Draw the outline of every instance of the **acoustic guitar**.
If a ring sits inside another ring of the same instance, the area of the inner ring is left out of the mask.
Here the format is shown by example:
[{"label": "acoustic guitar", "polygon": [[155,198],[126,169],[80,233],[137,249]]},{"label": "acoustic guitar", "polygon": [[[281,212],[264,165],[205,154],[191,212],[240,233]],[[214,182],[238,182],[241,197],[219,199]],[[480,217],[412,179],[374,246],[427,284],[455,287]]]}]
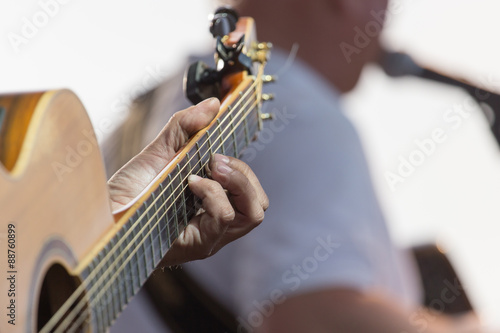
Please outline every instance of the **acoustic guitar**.
[{"label": "acoustic guitar", "polygon": [[197,198],[188,190],[186,178],[191,174],[206,176],[205,166],[214,152],[237,156],[253,140],[266,116],[261,113],[261,104],[267,97],[262,92],[262,83],[268,79],[263,73],[270,45],[257,42],[253,19],[246,17],[239,18],[230,9],[223,8],[216,12],[211,31],[217,39],[217,69],[211,69],[203,63],[192,64],[187,75],[187,88],[190,99],[196,101],[212,96],[221,98],[221,109],[211,124],[193,136],[187,144],[144,191],[125,208],[116,212],[111,212],[105,172],[99,148],[88,117],[80,101],[71,91],[63,90],[0,96],[0,273],[0,303],[1,309],[0,332],[105,332],[155,269],[172,244],[196,212]]}]

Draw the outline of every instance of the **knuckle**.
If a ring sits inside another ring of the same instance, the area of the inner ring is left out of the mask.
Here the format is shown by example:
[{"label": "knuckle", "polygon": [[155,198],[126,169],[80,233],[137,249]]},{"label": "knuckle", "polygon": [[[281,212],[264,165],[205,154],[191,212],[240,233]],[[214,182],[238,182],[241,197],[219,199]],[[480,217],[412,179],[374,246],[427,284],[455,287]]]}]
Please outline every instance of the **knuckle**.
[{"label": "knuckle", "polygon": [[235,218],[235,212],[231,205],[230,207],[225,207],[221,209],[220,218],[221,222],[224,223],[228,223],[232,222]]},{"label": "knuckle", "polygon": [[245,175],[247,175],[253,173],[253,171],[251,169],[245,162],[241,161],[240,162],[240,168]]},{"label": "knuckle", "polygon": [[233,156],[227,156],[229,157],[231,166],[238,169],[239,170],[246,173],[246,171],[251,170],[249,166],[244,162],[241,160],[237,158],[231,157]]},{"label": "knuckle", "polygon": [[206,186],[205,188],[207,195],[216,195],[222,191],[222,186],[218,183],[214,181],[209,180],[206,182]]},{"label": "knuckle", "polygon": [[241,177],[240,184],[241,189],[248,189],[251,185],[250,181],[248,177]]},{"label": "knuckle", "polygon": [[173,124],[175,124],[179,122],[179,118],[182,116],[181,112],[183,111],[177,111],[179,112],[175,112],[170,119],[170,122]]},{"label": "knuckle", "polygon": [[254,224],[258,225],[263,221],[265,217],[265,213],[264,210],[260,210],[256,215],[255,213],[253,220],[254,218]]}]

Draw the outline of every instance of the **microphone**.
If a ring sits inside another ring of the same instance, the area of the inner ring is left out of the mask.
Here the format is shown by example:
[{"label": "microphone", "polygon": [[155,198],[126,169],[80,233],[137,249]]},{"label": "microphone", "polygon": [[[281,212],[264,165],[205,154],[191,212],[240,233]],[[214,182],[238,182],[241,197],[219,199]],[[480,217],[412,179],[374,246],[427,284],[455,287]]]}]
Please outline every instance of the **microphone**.
[{"label": "microphone", "polygon": [[408,55],[404,53],[393,52],[387,51],[383,51],[383,55],[379,58],[378,63],[389,77],[396,77],[413,76],[461,88],[465,90],[479,104],[490,124],[490,127],[495,138],[500,147],[500,95],[484,89],[475,86],[463,80],[450,77],[420,66]]}]

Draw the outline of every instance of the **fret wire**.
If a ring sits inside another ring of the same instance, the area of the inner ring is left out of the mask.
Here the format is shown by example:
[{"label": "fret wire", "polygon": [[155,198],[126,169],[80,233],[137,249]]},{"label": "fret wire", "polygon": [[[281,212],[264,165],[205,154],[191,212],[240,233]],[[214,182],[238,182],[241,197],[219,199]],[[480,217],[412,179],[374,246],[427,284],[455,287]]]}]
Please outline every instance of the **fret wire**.
[{"label": "fret wire", "polygon": [[[108,318],[109,323],[110,325],[117,314],[114,312],[113,299],[114,301],[113,292],[113,288],[104,288],[106,289],[106,293],[108,294],[105,300],[105,306]],[[108,243],[104,248],[104,253],[106,254],[110,252],[110,243]]]},{"label": "fret wire", "polygon": [[[111,322],[111,319],[110,314],[107,310],[107,302],[106,298],[101,298],[100,306],[101,310],[100,311],[103,315],[103,319],[104,327],[108,326]],[[104,288],[104,294],[105,296],[107,292],[107,288]],[[102,252],[105,253],[105,252],[106,251]]]},{"label": "fret wire", "polygon": [[[100,311],[102,307],[102,300],[100,297],[97,304],[98,314],[99,312],[100,325],[104,328],[106,324],[106,314],[102,311]],[[100,252],[98,256],[98,260],[100,263],[102,256],[102,252]]]},{"label": "fret wire", "polygon": [[244,124],[245,140],[245,145],[247,146],[249,145],[249,141],[248,124],[246,116],[244,119]]},{"label": "fret wire", "polygon": [[[228,120],[231,126],[232,129],[234,125],[234,121],[233,118],[234,114],[233,109],[234,109],[230,104],[227,108],[227,115],[225,119],[226,120]],[[231,145],[228,141],[229,136],[227,135],[225,138],[224,136],[221,131],[220,137],[221,135],[224,139],[225,140],[223,141],[228,143],[233,152],[229,155],[234,156],[234,145]],[[229,127],[227,126],[224,128],[226,129]]]},{"label": "fret wire", "polygon": [[[131,283],[127,284],[128,286],[126,296],[126,303],[135,293],[135,286],[140,283],[140,275],[139,271],[140,271],[139,265],[140,259],[136,258],[133,266],[132,264],[133,254],[128,255],[129,251],[125,250],[125,255],[122,262],[124,272],[128,272],[132,278]],[[128,257],[131,260],[127,260]]]},{"label": "fret wire", "polygon": [[[167,243],[167,247],[164,254],[162,251],[162,257],[164,256],[170,247],[171,245],[170,239],[171,237],[170,233],[170,229],[168,226],[168,219],[167,217],[167,224],[166,222],[165,227],[167,234],[167,240],[166,238]],[[167,188],[164,188],[166,189],[161,191],[162,198],[164,203],[167,203],[167,198],[165,198],[165,193],[167,190]],[[162,205],[165,212],[164,214],[168,217],[168,216],[167,209],[165,206],[166,205]],[[160,184],[163,189],[163,185],[161,182]]]},{"label": "fret wire", "polygon": [[[145,278],[144,277],[147,264],[146,262],[145,253],[145,242],[141,242],[141,244],[137,247],[137,251],[135,251],[138,265],[135,265],[137,268],[139,276],[139,282],[137,286],[139,286]],[[139,235],[140,233],[142,240],[144,237],[144,230],[145,224],[142,220],[139,224],[140,229],[138,233]],[[139,256],[139,250],[142,246],[143,250],[143,256]],[[134,295],[136,292],[136,286],[134,283],[133,288],[134,286]],[[131,243],[135,245],[135,241],[134,240],[130,240],[130,244]],[[135,212],[140,216],[140,209]],[[141,269],[142,264],[144,264],[144,269]],[[142,205],[144,206],[144,202]]]},{"label": "fret wire", "polygon": [[202,157],[200,151],[200,147],[198,142],[196,142],[196,149],[199,161],[200,167],[200,175],[204,174],[203,173],[203,164]]},{"label": "fret wire", "polygon": [[[187,156],[186,158],[188,162],[188,176],[192,174],[191,159],[189,153],[187,153],[186,156]],[[184,209],[185,217],[185,221],[184,226],[187,227],[189,220],[188,222],[188,218],[186,210],[187,201],[183,201],[185,202]],[[190,188],[188,187],[190,186],[186,186],[186,189]],[[190,198],[191,197],[188,193],[188,197]]]},{"label": "fret wire", "polygon": [[[222,143],[222,135],[221,122],[219,117],[217,120],[217,125],[219,132],[219,137]],[[222,145],[222,154],[225,155],[225,148],[223,142]]]},{"label": "fret wire", "polygon": [[[94,311],[98,325],[98,328],[103,327],[104,323],[103,317],[103,313],[100,311],[98,311],[98,309],[100,305],[100,300],[96,303],[96,307],[93,309],[96,311]],[[98,263],[101,254],[99,253],[97,257],[96,258]]]},{"label": "fret wire", "polygon": [[[114,305],[116,314],[117,313],[120,313],[122,309],[121,304],[120,306],[121,298],[123,296],[120,295],[121,293],[120,287],[123,286],[123,282],[116,287],[118,287],[117,294],[118,294],[117,297],[114,297],[113,300]],[[110,242],[112,248],[114,248],[114,247],[116,243],[116,237],[113,237]],[[113,260],[113,262],[116,258],[116,253],[117,252],[113,253],[111,257]],[[122,280],[124,279],[122,274]]]},{"label": "fret wire", "polygon": [[151,219],[148,219],[146,223],[147,229],[147,233],[146,237],[148,237],[149,241],[149,248],[147,248],[148,254],[144,256],[147,258],[151,255],[151,262],[146,265],[146,280],[151,272],[155,269],[153,264],[155,260],[154,247],[154,237],[153,239],[154,233],[153,226],[156,225],[155,219],[157,218],[156,204],[154,191],[152,191],[149,199],[151,201],[148,205],[149,209],[152,213]]},{"label": "fret wire", "polygon": [[[134,290],[130,291],[131,287],[130,284],[127,283],[123,285],[124,293],[122,296],[124,305],[127,302],[129,293],[134,292],[132,291]],[[117,235],[117,239],[123,239],[124,237],[125,232],[123,228],[118,231]],[[119,264],[120,265],[126,265],[126,263],[123,257],[124,256],[119,256],[116,260]],[[125,252],[124,243],[120,243],[119,249],[118,253],[121,254]],[[135,277],[133,273],[129,270],[130,277],[132,280],[132,284]],[[123,277],[126,278],[127,274],[127,269],[126,269],[122,271]],[[130,220],[126,222],[127,226]]]},{"label": "fret wire", "polygon": [[[125,304],[127,300],[128,291],[129,287],[127,283],[126,283],[122,286],[123,288],[124,293],[120,295],[121,303],[122,301],[124,305]],[[122,238],[124,234],[124,230],[123,229],[119,229],[121,230],[117,233],[117,239],[122,239]],[[124,263],[123,258],[124,257],[119,258],[115,259],[116,262],[117,260],[121,266]],[[131,271],[128,273],[132,276],[130,277],[133,281],[134,277]],[[125,279],[127,274],[127,273],[122,271],[122,274]],[[119,249],[122,249],[122,246],[120,245]],[[117,253],[122,253],[122,251],[120,251]],[[122,300],[123,298],[123,302]]]},{"label": "fret wire", "polygon": [[[175,230],[174,230],[176,234],[175,237],[176,239],[179,235],[178,224],[177,210],[176,203],[177,199],[175,198],[173,201],[172,206],[173,204],[173,212],[175,223]],[[173,187],[172,177],[170,173],[168,176],[169,180],[170,188],[173,196],[175,196],[175,191]],[[172,241],[171,242],[172,244]]]},{"label": "fret wire", "polygon": [[[152,266],[156,267],[157,263],[159,263],[162,257],[161,252],[162,241],[161,236],[160,223],[160,219],[158,216],[159,212],[157,204],[156,195],[155,190],[152,194],[154,205],[155,214],[154,214],[156,218],[156,222],[154,223],[158,237],[157,238],[158,243],[157,247],[158,251],[154,251],[153,245],[152,246],[153,250],[152,256],[153,254],[154,265]],[[153,243],[154,245],[153,241],[152,239],[152,245]],[[158,255],[155,254],[158,253]]]},{"label": "fret wire", "polygon": [[[233,137],[233,150],[234,148],[233,156],[236,157],[238,156],[238,152],[236,142],[236,138],[233,134],[232,139]],[[230,116],[232,132],[234,135],[234,128],[233,115],[231,112]]]},{"label": "fret wire", "polygon": [[[250,128],[250,132],[252,135],[251,141],[257,140],[258,136],[257,134],[258,132],[258,122],[254,122],[248,127]],[[251,145],[251,142],[250,143]]]},{"label": "fret wire", "polygon": [[[93,283],[91,278],[89,278],[90,272],[95,268],[94,264],[95,262],[95,258],[94,256],[94,260],[91,260],[88,266],[84,269],[80,275],[81,280],[87,280],[88,278],[88,287],[92,288],[94,284]],[[96,327],[98,326],[96,314],[95,314],[93,309],[89,307],[87,310],[88,314],[87,319],[91,321],[92,327]]]},{"label": "fret wire", "polygon": [[238,141],[238,149],[241,153],[247,146],[245,138],[246,138],[245,128],[244,128],[240,130],[237,135]]},{"label": "fret wire", "polygon": [[106,316],[107,326],[110,326],[113,321],[114,317],[114,315],[111,311],[110,313],[110,305],[111,303],[110,298],[112,298],[112,294],[110,294],[110,292],[109,287],[108,290],[104,293],[109,295],[104,299],[104,311],[106,312]]},{"label": "fret wire", "polygon": [[[102,278],[102,277],[101,276],[101,278]],[[52,321],[52,320],[51,319],[51,321]]]},{"label": "fret wire", "polygon": [[212,145],[210,131],[208,130],[206,131],[207,135],[208,147],[209,147],[210,155],[213,155]]},{"label": "fret wire", "polygon": [[153,265],[152,263],[151,267],[152,265],[151,270],[148,270],[148,274],[147,274],[149,277],[149,273],[153,270],[155,265],[154,264],[156,261],[154,237],[153,239],[154,234],[153,229],[151,225],[155,226],[159,224],[158,218],[157,214],[158,214],[156,197],[155,190],[151,193],[153,217],[150,222],[148,220],[150,242],[151,246],[150,247]]},{"label": "fret wire", "polygon": [[[144,278],[141,278],[141,283],[147,279],[149,269],[148,256],[148,242],[150,242],[148,235],[151,235],[151,233],[147,232],[150,227],[150,222],[154,217],[154,213],[153,215],[152,209],[148,209],[146,213],[146,220],[141,224],[142,244],[141,246],[143,250],[142,257],[145,263],[143,272],[145,276]],[[143,204],[146,207],[151,205],[147,203],[151,199],[151,195]]]},{"label": "fret wire", "polygon": [[191,156],[189,160],[189,174],[198,175],[202,174],[201,173],[201,170],[199,164],[198,155],[196,146],[193,146],[189,152],[190,157]]},{"label": "fret wire", "polygon": [[183,184],[182,186],[183,181],[183,177],[184,178],[181,173],[180,164],[177,164],[178,173],[179,181],[180,185],[181,183],[181,191],[182,213],[183,225],[187,225],[186,207],[186,203],[185,192],[183,188],[182,190]]},{"label": "fret wire", "polygon": [[176,226],[178,225],[176,221],[177,221],[177,215],[175,214],[173,214],[171,223],[169,223],[169,226],[171,238],[171,243],[173,243],[177,237],[175,234],[176,234]]}]

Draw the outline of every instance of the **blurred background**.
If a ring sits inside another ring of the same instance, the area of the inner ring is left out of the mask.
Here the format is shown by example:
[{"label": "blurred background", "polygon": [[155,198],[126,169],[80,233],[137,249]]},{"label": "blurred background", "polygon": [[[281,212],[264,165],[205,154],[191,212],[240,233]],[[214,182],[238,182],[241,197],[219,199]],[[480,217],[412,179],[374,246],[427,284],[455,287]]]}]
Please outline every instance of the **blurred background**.
[{"label": "blurred background", "polygon": [[[393,235],[398,244],[408,246],[435,241],[447,252],[463,281],[474,306],[488,327],[500,329],[498,297],[500,293],[500,267],[497,263],[500,252],[500,151],[478,106],[471,103],[467,94],[458,89],[414,78],[390,79],[375,65],[365,71],[358,87],[344,99],[348,115],[359,129],[372,169],[372,176]],[[216,6],[214,0],[185,0],[181,1],[135,0],[82,1],[78,0],[3,0],[0,4],[0,92],[43,90],[66,87],[76,92],[86,107],[101,142],[124,117],[130,100],[186,66],[183,61],[186,55],[206,51],[212,44],[208,28],[208,16]],[[389,9],[389,20],[382,39],[388,49],[410,53],[417,62],[457,77],[463,77],[483,87],[500,92],[500,48],[498,42],[500,2],[493,0],[393,0]],[[388,173],[398,174],[401,163],[418,150],[422,151],[417,143],[431,138],[435,130],[441,131],[446,139],[435,147],[409,175],[391,186],[387,180]],[[467,112],[460,114],[455,111],[461,107]]]}]

